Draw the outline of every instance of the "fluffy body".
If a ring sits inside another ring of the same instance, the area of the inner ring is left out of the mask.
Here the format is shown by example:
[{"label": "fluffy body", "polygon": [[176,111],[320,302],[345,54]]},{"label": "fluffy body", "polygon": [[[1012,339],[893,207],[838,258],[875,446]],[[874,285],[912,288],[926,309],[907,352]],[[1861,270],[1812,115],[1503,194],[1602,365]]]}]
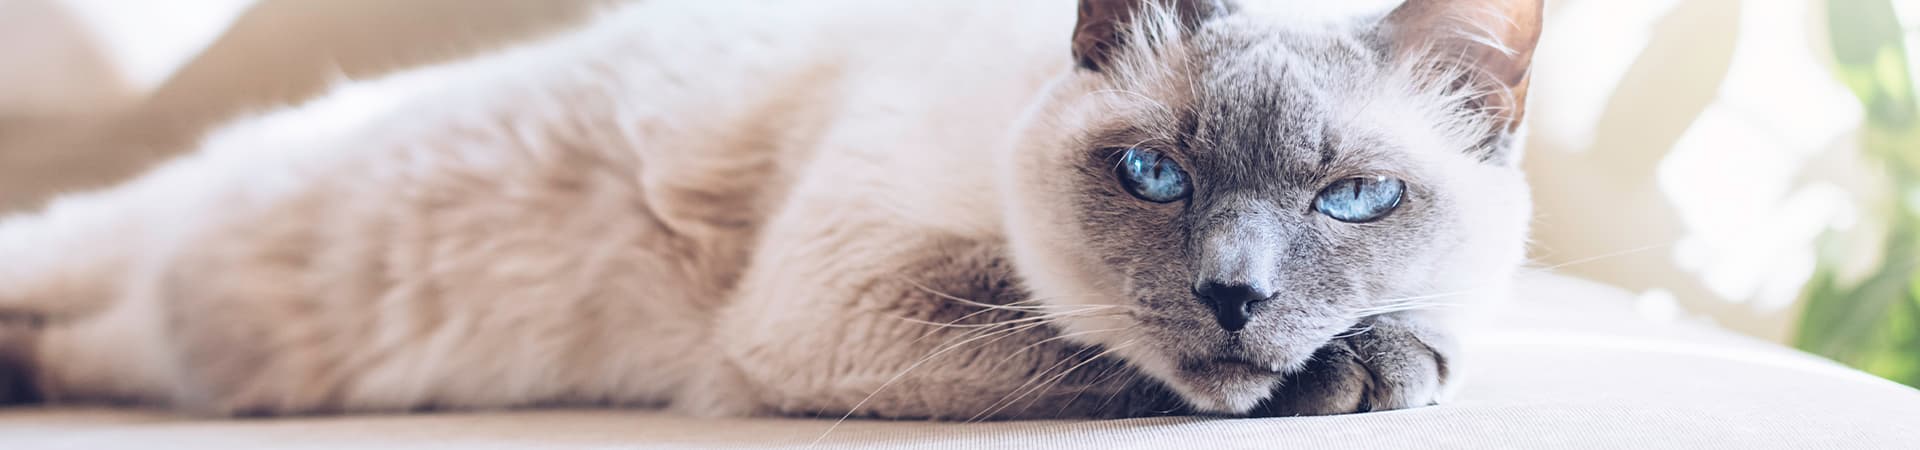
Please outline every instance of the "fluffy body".
[{"label": "fluffy body", "polygon": [[[1524,242],[1527,194],[1517,170],[1478,154],[1485,120],[1457,109],[1461,95],[1370,48],[1351,26],[1289,26],[1248,11],[1186,31],[1157,9],[1132,29],[1129,51],[1100,73],[1076,69],[1064,48],[1076,23],[1072,1],[907,2],[838,0],[754,3],[659,0],[618,8],[574,33],[477,59],[347,84],[308,104],[241,120],[212,133],[199,150],[118,187],[59,198],[41,212],[0,219],[0,313],[42,316],[47,322],[27,340],[36,390],[53,401],[142,401],[222,416],[576,405],[663,406],[698,415],[855,415],[944,418],[1109,417],[1177,411],[1247,414],[1267,401],[1279,414],[1427,405],[1445,396],[1452,308],[1409,308],[1392,301],[1434,297],[1456,306],[1500,297]],[[1386,239],[1322,222],[1262,219],[1293,234],[1191,225],[1284,214],[1349,162],[1416,179],[1426,202]],[[1195,134],[1253,156],[1186,159],[1221,184],[1180,213],[1122,202],[1092,152],[1127,143],[1101,139],[1175,140]],[[1258,269],[1291,281],[1294,293],[1240,337],[1214,329],[1185,290],[1218,247],[1260,248],[1290,258]],[[1380,361],[1406,374],[1354,381],[1350,366],[1308,367],[1381,342]],[[1317,129],[1355,144],[1322,161],[1322,148],[1273,142]],[[1255,368],[1213,368],[1205,355],[1228,346]],[[1387,327],[1356,340],[1341,336],[1358,325]],[[1287,372],[1331,379],[1280,385]],[[1242,135],[1250,122],[1274,135]],[[1294,165],[1308,153],[1321,169]]]}]

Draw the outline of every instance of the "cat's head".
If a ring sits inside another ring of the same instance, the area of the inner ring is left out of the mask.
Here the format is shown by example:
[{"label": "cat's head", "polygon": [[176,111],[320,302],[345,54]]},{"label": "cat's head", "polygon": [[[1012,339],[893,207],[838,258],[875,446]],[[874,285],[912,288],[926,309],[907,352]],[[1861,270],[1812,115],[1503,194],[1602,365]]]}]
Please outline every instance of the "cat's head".
[{"label": "cat's head", "polygon": [[1453,304],[1501,294],[1521,260],[1531,208],[1515,145],[1540,19],[1540,0],[1413,0],[1376,19],[1347,24],[1309,24],[1284,19],[1285,10],[1226,0],[1083,0],[1072,48],[1079,67],[1050,86],[1001,160],[1014,260],[1033,293],[1061,317],[1055,322],[1070,338],[1102,346],[1163,383],[1201,412],[1240,413],[1257,406],[1287,372],[1299,369],[1317,348],[1369,315],[1408,308],[1404,314],[1442,314]]}]

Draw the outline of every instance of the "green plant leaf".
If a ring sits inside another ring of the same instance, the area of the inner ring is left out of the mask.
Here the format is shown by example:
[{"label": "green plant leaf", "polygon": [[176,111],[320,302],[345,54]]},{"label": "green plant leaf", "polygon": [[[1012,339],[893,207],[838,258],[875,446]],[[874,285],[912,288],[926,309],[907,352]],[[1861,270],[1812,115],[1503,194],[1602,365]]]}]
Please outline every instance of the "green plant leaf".
[{"label": "green plant leaf", "polygon": [[1846,258],[1833,235],[1822,238],[1820,266],[1803,291],[1806,299],[1797,345],[1879,375],[1914,386],[1920,386],[1920,202],[1907,197],[1920,194],[1920,114],[1916,114],[1915,89],[1902,30],[1890,0],[1830,0],[1826,2],[1837,78],[1846,84],[1865,108],[1866,119],[1862,152],[1887,172],[1890,182],[1872,220],[1887,220],[1891,233],[1877,269],[1855,285],[1840,285],[1833,267]]}]

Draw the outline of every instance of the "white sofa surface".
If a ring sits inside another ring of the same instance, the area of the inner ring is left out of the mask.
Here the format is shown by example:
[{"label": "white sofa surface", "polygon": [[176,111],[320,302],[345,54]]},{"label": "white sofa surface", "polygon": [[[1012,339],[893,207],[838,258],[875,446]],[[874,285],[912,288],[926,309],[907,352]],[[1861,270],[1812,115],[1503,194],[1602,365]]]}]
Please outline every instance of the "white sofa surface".
[{"label": "white sofa surface", "polygon": [[1261,419],[1161,418],[1110,421],[959,423],[848,421],[793,419],[695,419],[648,411],[537,411],[366,417],[362,416],[227,421],[175,416],[164,412],[75,408],[17,408],[0,410],[0,449],[71,448],[75,449],[370,448],[523,449],[576,448],[744,448],[816,445],[820,448],[1343,448],[1920,448],[1920,392],[1785,348],[1691,324],[1644,321],[1633,312],[1631,296],[1613,288],[1557,276],[1529,276],[1495,328],[1468,342],[1475,362],[1467,368],[1471,383],[1454,402],[1430,408],[1344,416]]}]

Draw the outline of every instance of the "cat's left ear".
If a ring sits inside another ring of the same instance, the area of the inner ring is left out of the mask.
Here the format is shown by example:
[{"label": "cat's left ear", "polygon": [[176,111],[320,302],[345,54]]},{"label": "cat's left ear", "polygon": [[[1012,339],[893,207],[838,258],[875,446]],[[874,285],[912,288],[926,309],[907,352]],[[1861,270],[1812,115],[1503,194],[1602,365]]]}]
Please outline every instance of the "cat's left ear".
[{"label": "cat's left ear", "polygon": [[1490,112],[1496,120],[1494,133],[1513,132],[1524,119],[1532,56],[1540,35],[1543,21],[1543,0],[1408,0],[1389,14],[1380,25],[1379,31],[1396,58],[1404,61],[1410,58],[1432,66],[1426,68],[1462,77],[1451,81],[1458,87],[1477,90],[1476,106]]},{"label": "cat's left ear", "polygon": [[1125,44],[1128,31],[1136,21],[1170,19],[1184,31],[1192,31],[1206,20],[1231,13],[1236,5],[1230,0],[1079,0],[1078,19],[1072,41],[1073,54],[1083,69],[1099,71],[1108,65]]}]

